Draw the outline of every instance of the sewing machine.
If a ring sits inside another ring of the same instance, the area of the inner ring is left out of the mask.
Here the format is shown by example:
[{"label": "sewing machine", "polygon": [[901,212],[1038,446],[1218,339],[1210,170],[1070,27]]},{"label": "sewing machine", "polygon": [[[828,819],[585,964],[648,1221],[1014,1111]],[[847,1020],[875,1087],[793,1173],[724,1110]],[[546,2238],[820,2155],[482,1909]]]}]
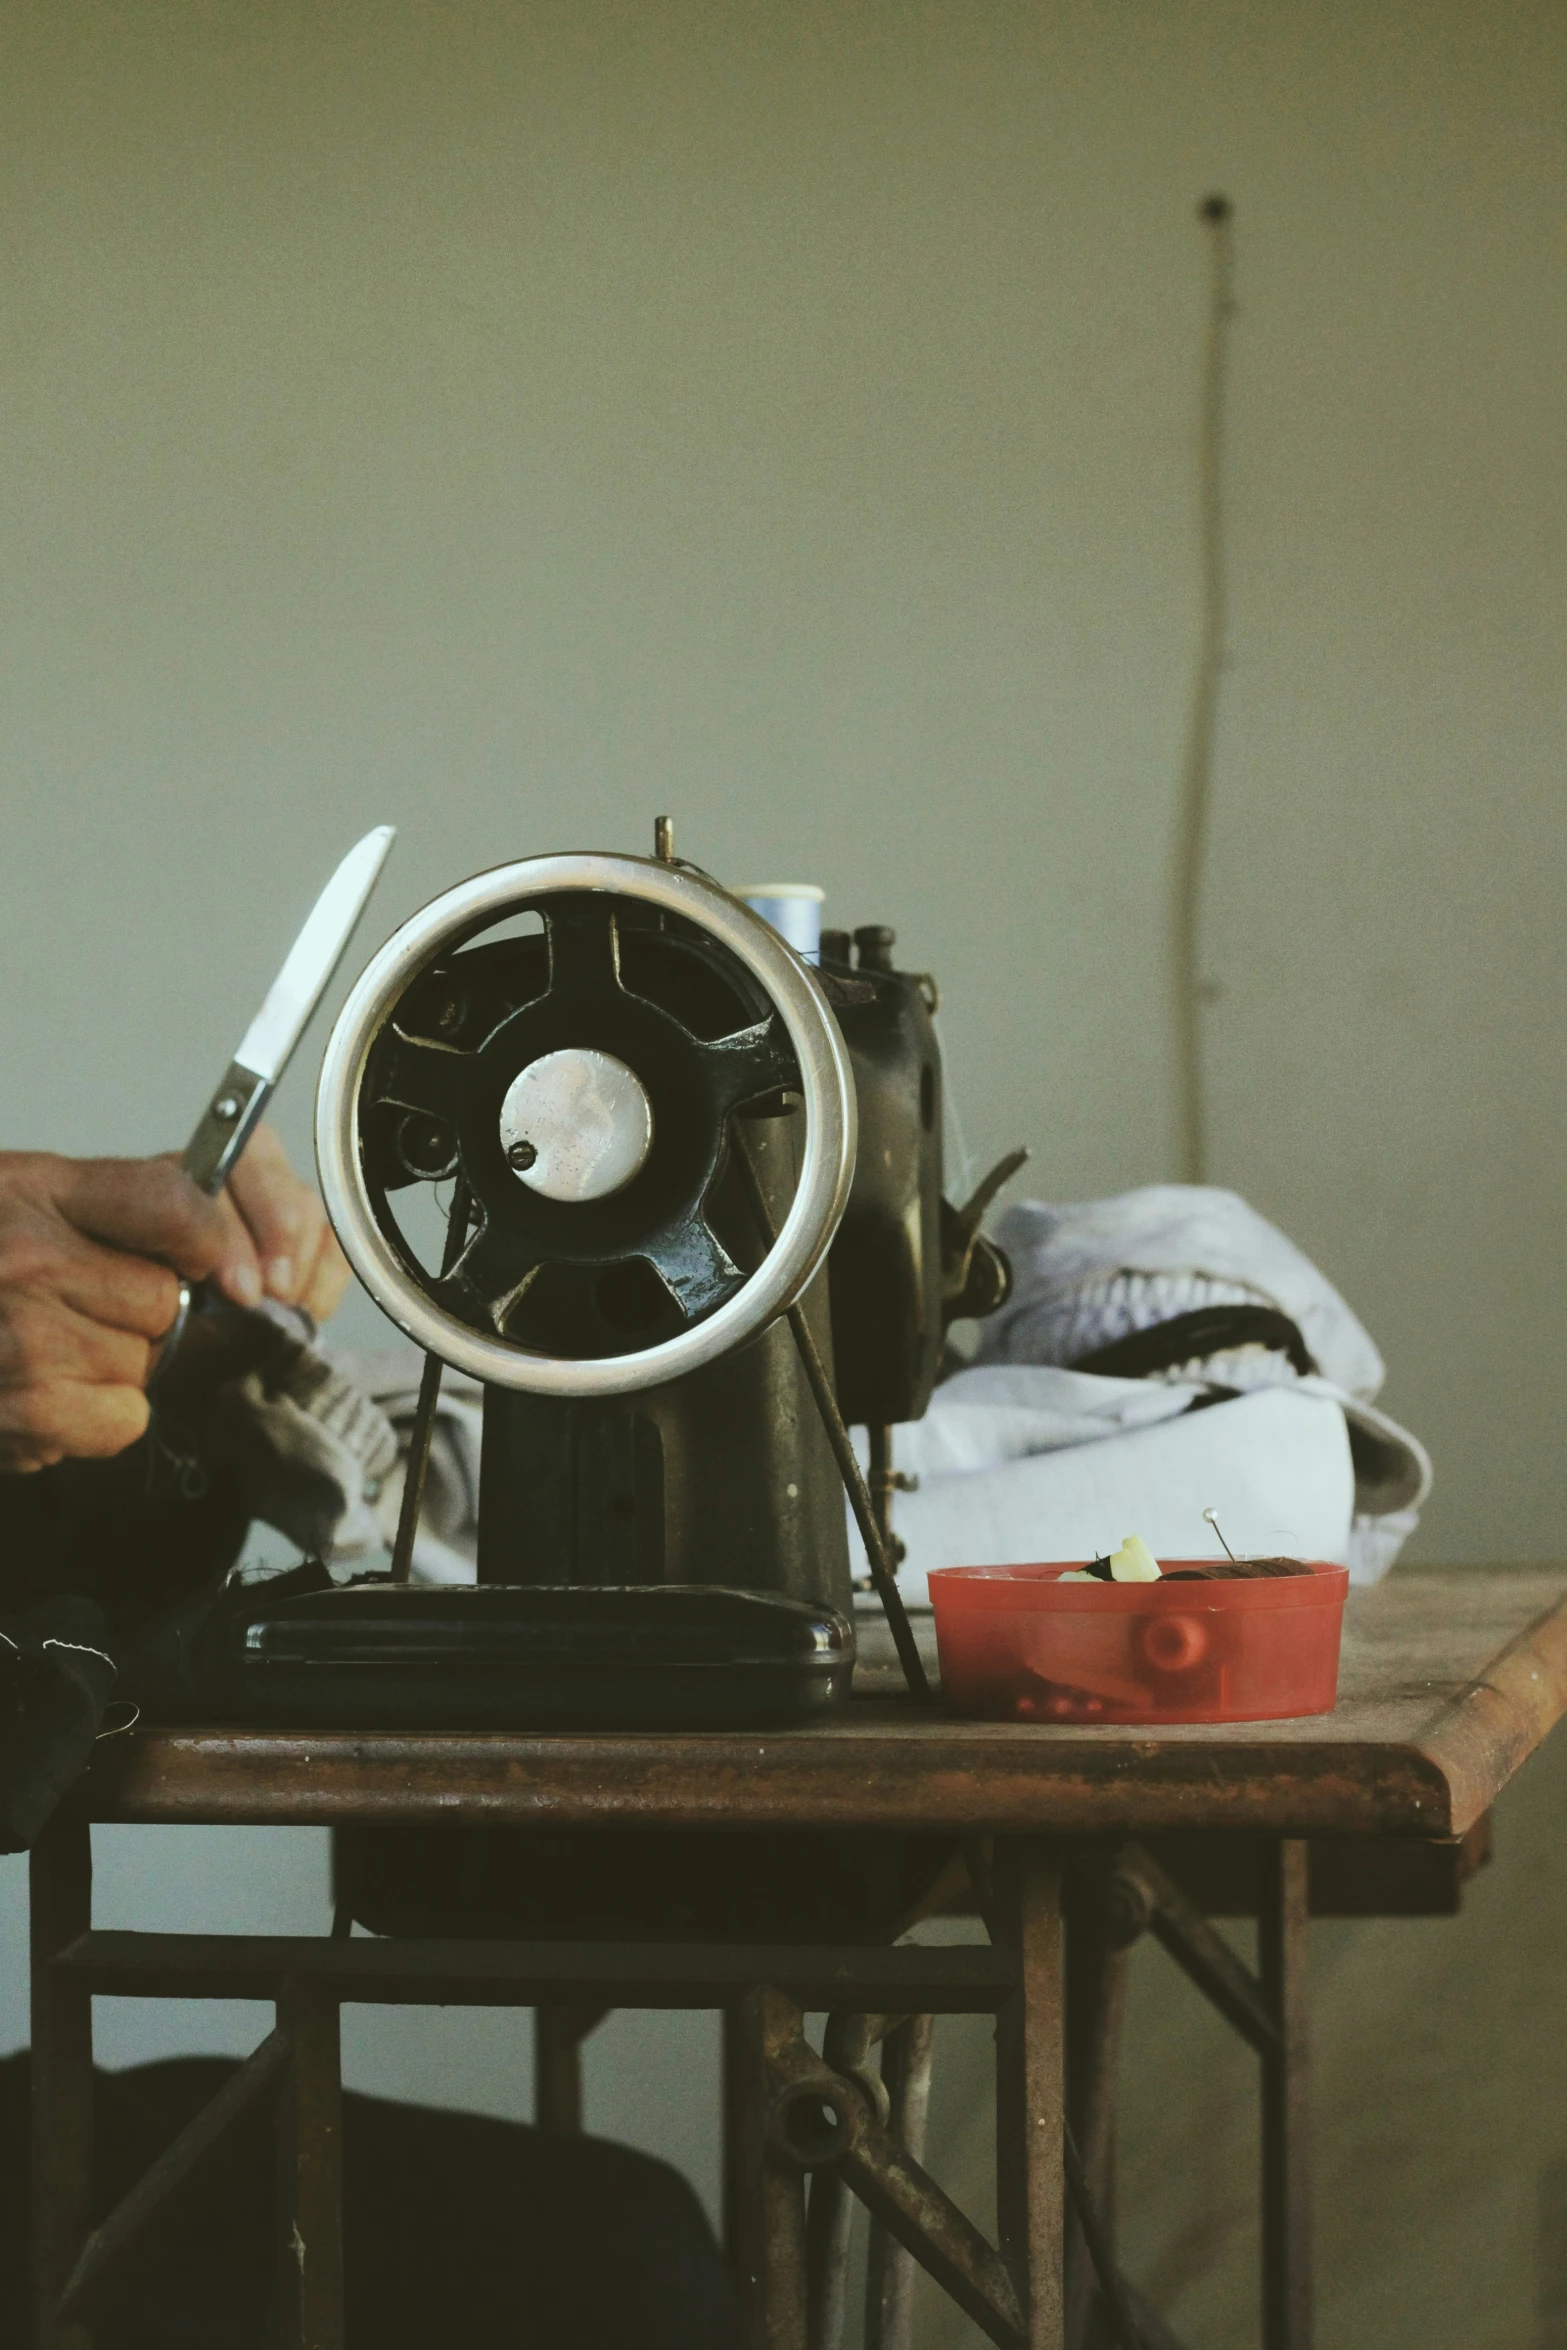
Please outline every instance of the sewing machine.
[{"label": "sewing machine", "polygon": [[[350,1727],[681,1726],[807,1720],[844,1702],[855,1658],[845,1483],[912,1679],[922,1680],[893,1582],[891,1427],[925,1411],[950,1322],[1001,1303],[1009,1273],[978,1224],[1011,1159],[961,1212],[942,1198],[942,1084],[934,981],[894,968],[891,930],[827,931],[813,964],[752,908],[674,854],[663,820],[653,859],[590,853],[539,857],[484,873],[444,893],[400,928],[363,971],[328,1042],[318,1093],[318,1160],[327,1208],[356,1273],[389,1317],[427,1352],[392,1575],[267,1600],[226,1631],[218,1669],[231,1707],[254,1718]],[[477,1579],[471,1591],[413,1587],[408,1565],[441,1365],[457,1365],[485,1389]],[[849,1451],[845,1422],[870,1429],[870,1486]]]}]

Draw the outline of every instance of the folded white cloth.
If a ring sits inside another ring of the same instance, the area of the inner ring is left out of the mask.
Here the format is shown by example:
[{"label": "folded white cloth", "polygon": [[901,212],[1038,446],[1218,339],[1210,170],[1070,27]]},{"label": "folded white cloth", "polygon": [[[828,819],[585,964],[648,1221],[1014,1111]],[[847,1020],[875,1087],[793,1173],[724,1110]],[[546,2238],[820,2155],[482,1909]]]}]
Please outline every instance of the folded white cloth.
[{"label": "folded white cloth", "polygon": [[165,1444],[192,1445],[199,1460],[235,1466],[251,1516],[281,1531],[309,1555],[345,1559],[361,1556],[381,1542],[374,1508],[384,1480],[397,1460],[397,1440],[387,1420],[348,1368],[315,1345],[315,1325],[304,1311],[267,1301],[250,1310],[213,1297],[192,1315],[158,1390],[158,1427],[167,1429]]},{"label": "folded white cloth", "polygon": [[1015,1203],[999,1217],[994,1234],[1014,1265],[1014,1293],[1002,1311],[981,1326],[979,1358],[1065,1364],[1120,1337],[1206,1305],[1242,1302],[1272,1306],[1296,1324],[1319,1372],[1352,1394],[1370,1399],[1382,1388],[1386,1368],[1370,1336],[1332,1284],[1293,1242],[1232,1191],[1206,1186],[1156,1185],[1098,1200],[1062,1205],[1033,1201]]},{"label": "folded white cloth", "polygon": [[[1101,1557],[1136,1532],[1160,1559],[1214,1556],[1220,1549],[1202,1512],[1212,1506],[1235,1552],[1344,1560],[1355,1490],[1344,1416],[1333,1398],[1271,1389],[1191,1413],[1181,1391],[1150,1384],[1145,1393],[1178,1397],[1168,1417],[1116,1429],[1095,1417],[1092,1436],[1031,1453],[1005,1452],[988,1467],[955,1473],[921,1469],[919,1490],[898,1500],[895,1525],[908,1550],[897,1579],[908,1605],[926,1603],[930,1569],[958,1564],[1006,1564]],[[949,1414],[942,1391],[927,1422],[898,1431],[898,1465],[922,1463],[949,1450],[941,1421],[959,1417],[971,1422],[983,1408],[959,1402]]]},{"label": "folded white cloth", "polygon": [[[1414,1527],[1432,1472],[1419,1441],[1373,1407],[1384,1365],[1370,1337],[1338,1292],[1296,1246],[1234,1193],[1204,1187],[1154,1186],[1092,1203],[1020,1203],[999,1218],[995,1235],[1014,1263],[1014,1296],[980,1331],[976,1365],[939,1387],[925,1420],[896,1431],[895,1462],[921,1484],[897,1505],[897,1529],[909,1552],[899,1580],[917,1605],[932,1566],[1094,1556],[1135,1531],[1163,1555],[1218,1556],[1221,1548],[1201,1513],[1212,1507],[1233,1549],[1306,1555],[1347,1564],[1356,1583],[1378,1580]],[[1293,1324],[1312,1366],[1303,1370],[1280,1344],[1250,1341],[1134,1379],[1072,1369],[1079,1358],[1177,1317],[1220,1306],[1265,1307]]]},{"label": "folded white cloth", "polygon": [[1000,1363],[964,1371],[945,1382],[936,1392],[926,1418],[899,1428],[897,1442],[899,1466],[924,1480],[991,1470],[1005,1463],[1122,1436],[1183,1414],[1208,1391],[1200,1384],[1099,1376],[1033,1364]]}]

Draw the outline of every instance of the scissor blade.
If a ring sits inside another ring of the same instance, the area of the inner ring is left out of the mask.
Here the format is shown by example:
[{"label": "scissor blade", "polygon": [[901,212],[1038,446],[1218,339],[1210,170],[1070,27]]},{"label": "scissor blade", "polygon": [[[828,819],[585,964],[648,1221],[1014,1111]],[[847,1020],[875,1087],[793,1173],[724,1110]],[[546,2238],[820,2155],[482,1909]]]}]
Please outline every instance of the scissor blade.
[{"label": "scissor blade", "polygon": [[236,1063],[275,1086],[332,977],[372,891],[395,836],[395,827],[382,825],[369,832],[347,854],[320,895],[236,1053]]}]

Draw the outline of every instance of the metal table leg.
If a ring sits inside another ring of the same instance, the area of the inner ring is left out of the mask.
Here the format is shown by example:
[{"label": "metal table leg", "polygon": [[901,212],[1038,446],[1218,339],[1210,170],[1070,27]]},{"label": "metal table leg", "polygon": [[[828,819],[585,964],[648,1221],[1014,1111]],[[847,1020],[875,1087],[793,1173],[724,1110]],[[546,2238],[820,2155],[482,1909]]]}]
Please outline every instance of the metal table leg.
[{"label": "metal table leg", "polygon": [[[1113,2250],[1114,2231],[1117,2071],[1126,2003],[1130,1956],[1126,1933],[1108,1914],[1103,1883],[1098,1876],[1075,1873],[1067,1879],[1065,1917],[1066,2045],[1067,2109],[1086,2184],[1109,2247]],[[1099,2288],[1080,2220],[1069,2210],[1065,2246],[1065,2338],[1069,2350],[1087,2350]]]},{"label": "metal table leg", "polygon": [[744,2350],[807,2350],[807,2278],[805,2176],[772,2142],[767,2124],[775,2098],[768,2071],[769,2059],[798,2036],[801,2011],[792,2001],[768,1987],[747,1992],[732,2011],[726,2036],[726,2225],[739,2293]]},{"label": "metal table leg", "polygon": [[[854,2201],[840,2167],[828,2166],[814,2171],[809,2180],[807,2211],[807,2329],[809,2350],[842,2350],[847,2313],[847,2275]],[[886,2019],[866,2014],[834,2013],[827,2017],[822,2058],[831,2071],[865,2077],[876,2040]]]},{"label": "metal table leg", "polygon": [[1308,1844],[1302,1840],[1284,1840],[1265,1847],[1261,1872],[1258,1937],[1260,1981],[1276,2026],[1276,2041],[1262,2053],[1263,2350],[1310,2350],[1313,2322],[1311,2256],[1308,1961]]},{"label": "metal table leg", "polygon": [[[931,2014],[911,2016],[884,2044],[882,2070],[890,2105],[889,2128],[896,2141],[916,2162],[923,2163],[929,2103],[935,2019]],[[871,2227],[867,2267],[865,2350],[913,2350],[913,2288],[917,2265],[908,2249],[893,2238],[880,2221]]]},{"label": "metal table leg", "polygon": [[93,2055],[91,1996],[50,1968],[54,1956],[91,1927],[91,1830],[86,1820],[57,1814],[36,1842],[30,1857],[32,2208],[35,2340],[39,2350],[92,2350],[86,2321],[57,2319],[60,2298],[91,2232],[93,2215]]},{"label": "metal table leg", "polygon": [[[884,2044],[882,2071],[889,2101],[889,2129],[896,2143],[917,2163],[923,2163],[928,2115],[935,2017],[927,2014],[911,2016]],[[913,2288],[917,2265],[907,2247],[897,2242],[879,2220],[872,2223],[868,2250],[865,2332],[865,2350],[912,2350]]]},{"label": "metal table leg", "polygon": [[1025,2306],[1025,2350],[1062,2350],[1063,2081],[1062,2076],[1061,1872],[1057,1851],[1041,1839],[998,1839],[993,1870],[997,1932],[1016,1954],[1020,1981],[997,2014],[997,2206],[1000,2244]]},{"label": "metal table leg", "polygon": [[742,2112],[748,2071],[745,2046],[747,2034],[739,2009],[728,2005],[721,2012],[720,2120],[720,2236],[726,2259],[738,2282],[740,2274],[740,2209],[742,2198],[741,2164]]},{"label": "metal table leg", "polygon": [[320,1983],[297,1979],[284,1986],[277,2001],[278,2028],[289,2044],[289,2064],[278,2108],[278,2305],[280,2350],[345,2350],[342,2208],[342,2117],[339,2008],[334,1994]]},{"label": "metal table leg", "polygon": [[851,2235],[853,2199],[839,2170],[824,2167],[810,2178],[807,2208],[807,2350],[842,2350],[847,2310],[847,2270]]},{"label": "metal table leg", "polygon": [[610,2011],[601,2005],[538,2007],[534,2017],[535,2070],[534,2075],[535,2124],[540,2130],[557,2135],[580,2135],[583,2128],[582,2043]]}]

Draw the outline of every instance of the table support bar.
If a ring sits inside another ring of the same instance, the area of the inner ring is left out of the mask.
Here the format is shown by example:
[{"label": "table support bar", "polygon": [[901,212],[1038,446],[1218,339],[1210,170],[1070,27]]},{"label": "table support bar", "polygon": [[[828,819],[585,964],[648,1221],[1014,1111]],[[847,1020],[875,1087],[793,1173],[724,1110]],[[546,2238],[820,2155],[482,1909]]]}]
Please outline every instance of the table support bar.
[{"label": "table support bar", "polygon": [[1263,2350],[1311,2350],[1313,2323],[1311,2229],[1309,2081],[1310,2061],[1307,1970],[1309,1919],[1307,1843],[1290,1839],[1271,1845],[1264,1855],[1258,1938],[1261,1984],[1275,2023],[1276,2043],[1262,2055]]},{"label": "table support bar", "polygon": [[260,2104],[276,2094],[290,2057],[287,2041],[276,2030],[268,2036],[97,2227],[85,2245],[60,2302],[60,2321],[91,2319],[118,2305],[150,2240],[177,2219],[190,2189],[204,2183],[212,2166]]},{"label": "table support bar", "polygon": [[34,2333],[37,2350],[92,2350],[84,2319],[61,2315],[60,2300],[92,2231],[94,2169],[92,2016],[90,1987],[59,1968],[58,1954],[88,1932],[91,1915],[92,1862],[90,1826],[79,1815],[58,1813],[38,1838],[30,1856],[32,2174]]},{"label": "table support bar", "polygon": [[279,2350],[345,2350],[342,2182],[342,2112],[339,2008],[332,1992],[321,1984],[296,1979],[283,1986],[277,2001],[278,2030],[288,2043],[290,2058],[278,2107],[277,2301]]}]

